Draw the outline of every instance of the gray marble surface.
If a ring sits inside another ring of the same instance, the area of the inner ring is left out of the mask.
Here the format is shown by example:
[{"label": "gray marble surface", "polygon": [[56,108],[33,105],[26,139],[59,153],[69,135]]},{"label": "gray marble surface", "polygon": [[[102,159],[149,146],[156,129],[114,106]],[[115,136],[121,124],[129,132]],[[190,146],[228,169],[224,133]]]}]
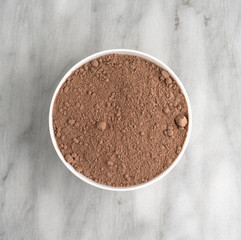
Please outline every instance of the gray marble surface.
[{"label": "gray marble surface", "polygon": [[[56,0],[33,1],[1,0],[0,5],[0,136],[0,239],[121,239],[149,239],[186,239],[241,239],[241,234],[241,60],[241,0],[219,0],[148,1],[140,0],[112,1]],[[141,50],[163,60],[179,75],[190,96],[193,113],[193,130],[188,148],[182,160],[172,172],[161,181],[149,187],[134,192],[118,193],[97,189],[79,180],[69,172],[58,158],[51,143],[48,130],[48,113],[50,101],[54,90],[64,73],[76,62],[95,52],[113,48],[125,48]]]}]

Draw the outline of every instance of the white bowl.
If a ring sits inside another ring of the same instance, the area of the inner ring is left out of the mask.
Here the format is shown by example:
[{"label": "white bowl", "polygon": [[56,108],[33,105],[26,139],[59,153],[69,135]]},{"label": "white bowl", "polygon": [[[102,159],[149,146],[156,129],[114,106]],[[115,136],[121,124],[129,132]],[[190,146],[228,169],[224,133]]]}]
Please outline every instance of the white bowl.
[{"label": "white bowl", "polygon": [[[139,51],[124,49],[114,49],[112,50],[108,50],[99,52],[92,55],[82,60],[76,64],[67,72],[58,85],[53,95],[50,107],[49,116],[49,129],[52,142],[57,153],[59,157],[67,168],[76,176],[80,179],[89,184],[102,189],[117,191],[126,191],[135,190],[152,184],[163,178],[165,176],[175,167],[182,157],[184,153],[188,143],[190,137],[192,125],[192,116],[190,102],[184,86],[174,72],[165,64],[163,62],[152,56]],[[56,140],[54,134],[52,119],[52,115],[53,107],[57,94],[60,89],[62,85],[66,80],[72,73],[74,71],[84,64],[92,60],[104,55],[108,55],[109,54],[124,54],[136,56],[143,58],[152,62],[164,69],[168,71],[172,78],[175,79],[182,91],[186,99],[188,108],[189,119],[189,123],[187,135],[184,144],[180,153],[171,165],[171,166],[164,171],[159,175],[151,180],[145,183],[137,185],[126,187],[114,187],[98,183],[86,177],[82,174],[78,172],[68,163],[65,160],[57,145]]]}]

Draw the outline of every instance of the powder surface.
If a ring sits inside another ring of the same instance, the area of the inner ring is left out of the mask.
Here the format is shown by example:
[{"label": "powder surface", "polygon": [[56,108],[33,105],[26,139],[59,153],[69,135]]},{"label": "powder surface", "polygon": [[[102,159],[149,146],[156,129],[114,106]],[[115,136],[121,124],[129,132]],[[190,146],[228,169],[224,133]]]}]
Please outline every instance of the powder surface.
[{"label": "powder surface", "polygon": [[131,186],[146,182],[157,176],[171,165],[181,151],[188,132],[188,110],[186,101],[184,96],[175,80],[170,77],[169,73],[152,63],[139,57],[127,55],[111,54],[96,59],[87,63],[72,73],[61,87],[56,97],[53,110],[53,123],[55,136],[58,146],[66,161],[78,171],[87,177],[99,183],[114,186]]}]

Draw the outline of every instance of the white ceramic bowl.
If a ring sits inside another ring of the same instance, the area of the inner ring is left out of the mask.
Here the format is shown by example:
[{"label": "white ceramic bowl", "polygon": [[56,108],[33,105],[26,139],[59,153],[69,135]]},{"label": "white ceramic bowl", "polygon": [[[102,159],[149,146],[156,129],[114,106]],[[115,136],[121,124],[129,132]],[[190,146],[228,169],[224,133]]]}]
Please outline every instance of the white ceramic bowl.
[{"label": "white ceramic bowl", "polygon": [[[182,157],[184,153],[188,143],[190,137],[192,125],[192,116],[190,102],[188,96],[184,87],[179,79],[173,71],[165,64],[161,61],[154,57],[139,51],[124,49],[115,49],[109,50],[99,52],[92,55],[82,60],[76,64],[67,72],[58,85],[53,95],[50,107],[49,116],[49,129],[52,142],[57,153],[59,157],[66,167],[76,176],[80,179],[87,183],[99,188],[108,190],[119,191],[126,191],[135,190],[152,184],[163,178],[165,176],[175,167]],[[170,167],[163,172],[159,175],[151,180],[145,183],[128,187],[114,187],[100,184],[86,177],[82,174],[78,172],[68,163],[65,160],[57,145],[54,134],[53,126],[52,121],[52,114],[54,102],[57,94],[62,85],[65,81],[72,73],[74,71],[81,66],[86,63],[94,59],[104,55],[111,54],[125,54],[129,55],[138,56],[147,60],[154,63],[164,69],[168,71],[174,80],[175,79],[182,91],[186,99],[188,107],[189,119],[189,124],[188,129],[187,136],[185,141],[181,153],[177,157]]]}]

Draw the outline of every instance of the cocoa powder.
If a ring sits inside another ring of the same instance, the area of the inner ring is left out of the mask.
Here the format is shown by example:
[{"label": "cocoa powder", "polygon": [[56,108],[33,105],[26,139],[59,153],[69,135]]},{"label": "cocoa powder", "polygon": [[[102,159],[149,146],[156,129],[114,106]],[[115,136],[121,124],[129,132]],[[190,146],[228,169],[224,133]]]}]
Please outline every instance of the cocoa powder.
[{"label": "cocoa powder", "polygon": [[111,54],[96,59],[87,63],[72,73],[61,87],[56,97],[53,110],[53,123],[55,136],[58,146],[66,161],[78,171],[87,177],[99,183],[114,186],[131,186],[146,182],[157,176],[171,165],[181,151],[188,131],[188,110],[185,98],[176,81],[171,77],[167,71],[148,61],[139,57],[127,55]]}]

